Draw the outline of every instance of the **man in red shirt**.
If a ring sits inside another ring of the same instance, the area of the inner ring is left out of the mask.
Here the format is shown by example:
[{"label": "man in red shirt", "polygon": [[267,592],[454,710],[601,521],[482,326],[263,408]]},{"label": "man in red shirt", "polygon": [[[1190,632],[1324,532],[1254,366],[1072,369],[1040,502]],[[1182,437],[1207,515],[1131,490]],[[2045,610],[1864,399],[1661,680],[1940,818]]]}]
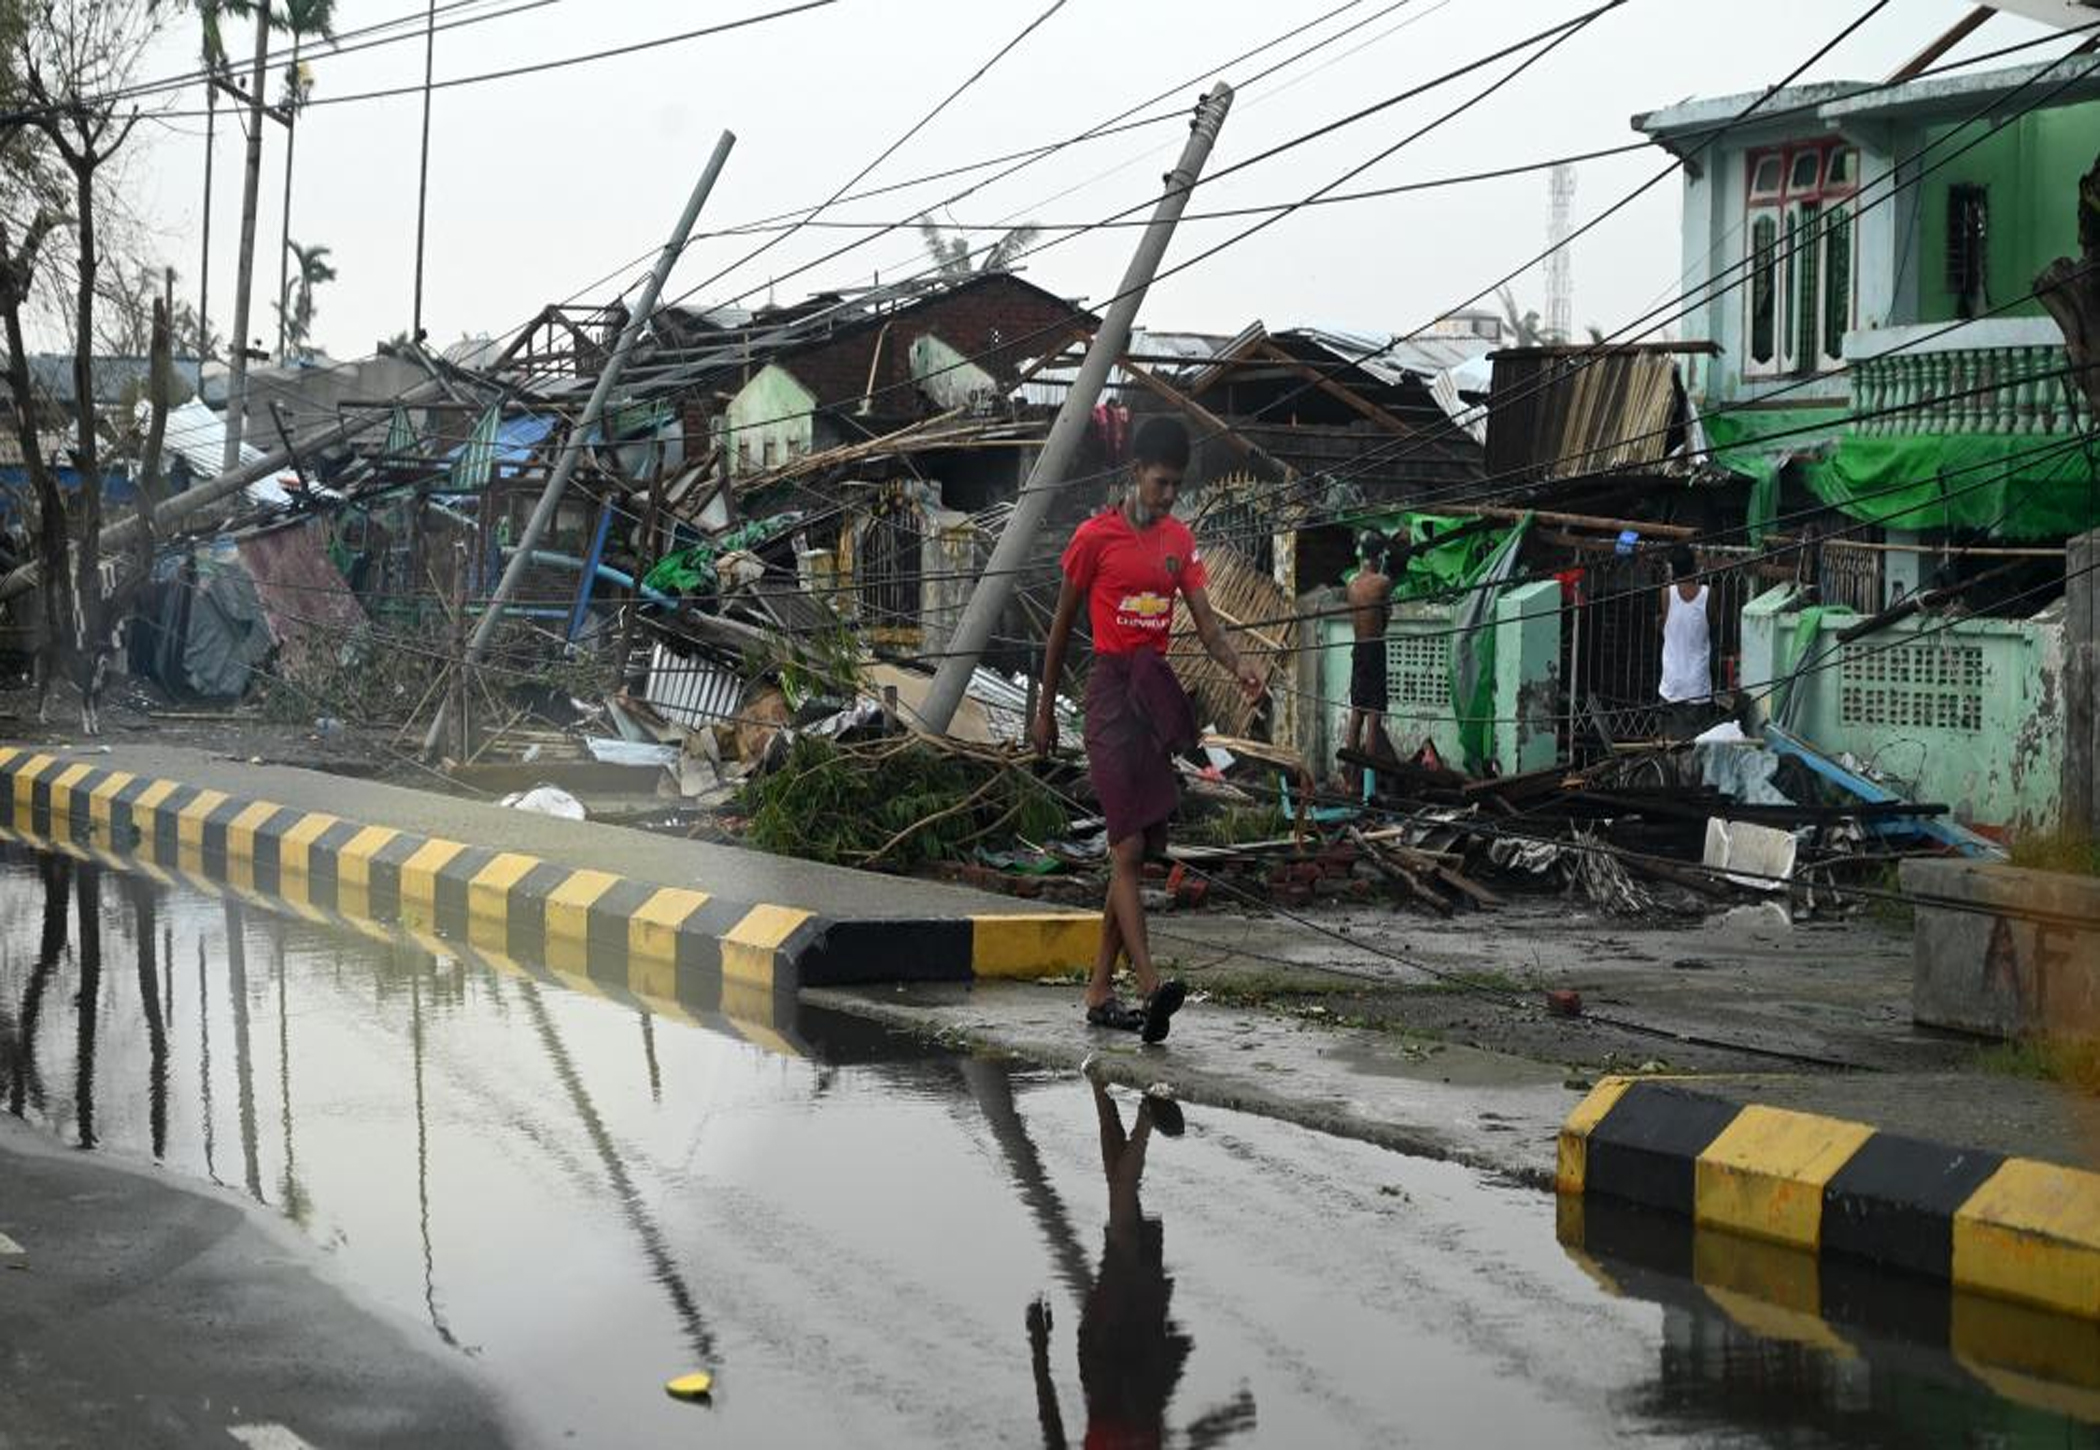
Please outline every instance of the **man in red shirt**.
[{"label": "man in red shirt", "polygon": [[[1085,742],[1090,774],[1107,823],[1112,872],[1099,947],[1085,999],[1089,1024],[1139,1031],[1148,1043],[1163,1039],[1187,989],[1179,980],[1160,981],[1150,956],[1140,889],[1144,860],[1165,850],[1167,822],[1179,800],[1173,757],[1197,741],[1193,710],[1166,662],[1176,594],[1180,594],[1208,654],[1236,677],[1251,701],[1263,693],[1261,673],[1240,661],[1207,601],[1205,570],[1189,529],[1171,514],[1190,455],[1188,432],[1178,420],[1155,416],[1139,427],[1133,440],[1131,483],[1121,503],[1089,519],[1076,530],[1062,558],[1063,583],[1045,650],[1043,686],[1032,734],[1037,751],[1047,754],[1057,746],[1055,699],[1073,626],[1083,603],[1087,608],[1095,655],[1085,691]],[[1145,1001],[1135,1009],[1116,1001],[1112,980],[1119,955],[1126,955]]]}]

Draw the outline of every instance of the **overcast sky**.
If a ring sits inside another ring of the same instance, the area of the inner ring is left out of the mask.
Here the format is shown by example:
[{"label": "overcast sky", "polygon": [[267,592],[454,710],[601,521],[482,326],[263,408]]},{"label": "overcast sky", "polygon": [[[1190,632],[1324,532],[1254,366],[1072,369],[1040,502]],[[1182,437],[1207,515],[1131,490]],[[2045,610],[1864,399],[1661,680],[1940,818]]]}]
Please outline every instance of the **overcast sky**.
[{"label": "overcast sky", "polygon": [[[740,138],[700,225],[705,232],[823,201],[1043,12],[1048,0],[979,0],[971,5],[841,0],[750,28],[559,69],[441,90],[434,99],[425,318],[434,341],[510,332],[546,301],[606,297],[644,272],[723,127]],[[865,183],[895,182],[1078,134],[1170,86],[1187,105],[1216,77],[1242,86],[1211,162],[1214,171],[1583,12],[1574,0],[1364,0],[1294,40],[1236,65],[1223,63],[1333,9],[1340,0],[1069,0]],[[1304,209],[1156,286],[1140,320],[1154,327],[1234,332],[1250,320],[1396,331],[1422,326],[1543,248],[1548,220],[1546,174]],[[1749,91],[1784,75],[1838,31],[1861,7],[1799,0],[1634,0],[1598,20],[1489,98],[1345,184],[1351,190],[1417,181],[1627,143],[1629,115],[1689,97]],[[339,359],[364,354],[411,319],[420,96],[316,104],[298,124],[291,236],[330,247],[341,278],[317,293],[316,340]],[[437,35],[439,81],[628,45],[779,7],[790,0],[543,0],[440,0],[440,22],[496,16]],[[1174,120],[1073,146],[956,201],[942,213],[961,223],[1079,224],[1150,204],[1186,133]],[[1574,246],[1575,322],[1614,329],[1677,290],[1679,183],[1673,176]],[[1198,191],[1192,211],[1272,203],[1309,194],[1478,92],[1522,58],[1516,55]],[[159,101],[174,112],[143,128],[125,180],[157,251],[195,301],[204,152],[200,89]],[[865,233],[809,228],[704,289],[706,299],[759,301],[911,274],[927,263],[913,230],[882,236],[796,277],[784,275]],[[1896,0],[1808,77],[1878,80],[1968,10],[1965,0]],[[1061,294],[1101,298],[1113,293],[1136,232],[1106,228],[1047,248],[1025,262],[1025,276]],[[316,101],[421,82],[420,31],[398,42],[312,59]],[[240,142],[221,112],[213,209],[211,315],[222,332],[229,322],[239,212]],[[267,128],[255,334],[270,333],[284,176],[284,136]],[[1653,174],[1666,159],[1653,149],[1581,165],[1573,214],[1579,224]],[[906,220],[992,173],[977,172],[834,208],[825,221]],[[695,243],[672,278],[673,296],[731,266],[760,238],[714,236]],[[141,77],[178,76],[194,68],[195,21],[182,13],[151,49]],[[339,0],[340,33],[420,14],[418,0]],[[1258,218],[1186,221],[1167,260],[1184,261]],[[1955,54],[1973,54],[2045,33],[2032,23],[1999,15]],[[1254,73],[1352,25],[1361,27],[1263,80]],[[1526,305],[1544,310],[1544,281],[1536,269],[1516,286]]]}]

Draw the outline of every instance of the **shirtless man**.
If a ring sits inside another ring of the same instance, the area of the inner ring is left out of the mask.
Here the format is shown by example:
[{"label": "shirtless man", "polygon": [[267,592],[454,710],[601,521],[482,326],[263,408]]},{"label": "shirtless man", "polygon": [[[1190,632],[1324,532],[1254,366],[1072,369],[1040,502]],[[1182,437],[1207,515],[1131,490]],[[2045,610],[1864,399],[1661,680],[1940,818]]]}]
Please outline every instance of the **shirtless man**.
[{"label": "shirtless man", "polygon": [[[1381,719],[1388,705],[1388,681],[1385,637],[1390,618],[1391,579],[1387,573],[1387,537],[1374,531],[1365,531],[1359,538],[1357,571],[1347,584],[1346,593],[1354,635],[1350,676],[1350,710],[1346,733],[1347,749],[1369,755],[1379,755],[1384,742]],[[1360,788],[1362,771],[1351,765],[1345,774],[1352,792]]]}]

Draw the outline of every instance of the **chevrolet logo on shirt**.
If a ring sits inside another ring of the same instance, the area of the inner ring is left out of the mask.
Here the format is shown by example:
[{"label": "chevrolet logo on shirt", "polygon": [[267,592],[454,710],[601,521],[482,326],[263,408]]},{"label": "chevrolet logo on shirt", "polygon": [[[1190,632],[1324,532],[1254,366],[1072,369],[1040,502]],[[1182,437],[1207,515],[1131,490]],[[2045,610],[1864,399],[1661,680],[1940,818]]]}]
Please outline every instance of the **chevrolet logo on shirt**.
[{"label": "chevrolet logo on shirt", "polygon": [[1172,614],[1172,602],[1170,598],[1148,591],[1139,594],[1127,595],[1119,602],[1117,609],[1118,615],[1137,622],[1163,620]]}]

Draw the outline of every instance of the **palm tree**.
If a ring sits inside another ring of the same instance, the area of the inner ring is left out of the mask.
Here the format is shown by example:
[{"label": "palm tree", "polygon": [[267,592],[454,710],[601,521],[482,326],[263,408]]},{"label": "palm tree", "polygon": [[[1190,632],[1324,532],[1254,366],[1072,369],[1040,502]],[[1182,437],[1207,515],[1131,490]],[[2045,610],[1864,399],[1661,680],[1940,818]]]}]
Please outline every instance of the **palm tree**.
[{"label": "palm tree", "polygon": [[315,309],[312,290],[317,286],[337,279],[338,272],[326,259],[332,249],[322,244],[305,247],[289,239],[285,244],[297,266],[297,273],[287,281],[277,306],[284,338],[283,356],[310,356],[309,340]]},{"label": "palm tree", "polygon": [[922,214],[915,220],[938,276],[944,279],[964,279],[972,276],[1011,272],[1014,265],[1041,233],[1034,223],[1024,223],[1009,230],[974,262],[973,249],[964,234],[947,232],[928,215]]},{"label": "palm tree", "polygon": [[206,66],[226,66],[222,22],[229,17],[255,17],[257,26],[254,62],[247,100],[249,118],[243,186],[243,210],[234,319],[229,357],[224,467],[237,465],[245,416],[250,285],[253,271],[255,222],[258,205],[265,98],[263,94],[269,33],[272,29],[299,37],[309,35],[332,36],[335,0],[148,0],[153,9],[164,4],[197,10],[202,23]]},{"label": "palm tree", "polygon": [[211,206],[213,187],[217,97],[221,83],[231,76],[222,23],[228,13],[238,11],[244,0],[154,0],[153,9],[165,2],[179,8],[191,5],[198,13],[200,25],[200,58],[206,72],[207,123],[203,187],[200,291],[197,309],[197,353],[200,358],[209,356],[208,315]]}]

